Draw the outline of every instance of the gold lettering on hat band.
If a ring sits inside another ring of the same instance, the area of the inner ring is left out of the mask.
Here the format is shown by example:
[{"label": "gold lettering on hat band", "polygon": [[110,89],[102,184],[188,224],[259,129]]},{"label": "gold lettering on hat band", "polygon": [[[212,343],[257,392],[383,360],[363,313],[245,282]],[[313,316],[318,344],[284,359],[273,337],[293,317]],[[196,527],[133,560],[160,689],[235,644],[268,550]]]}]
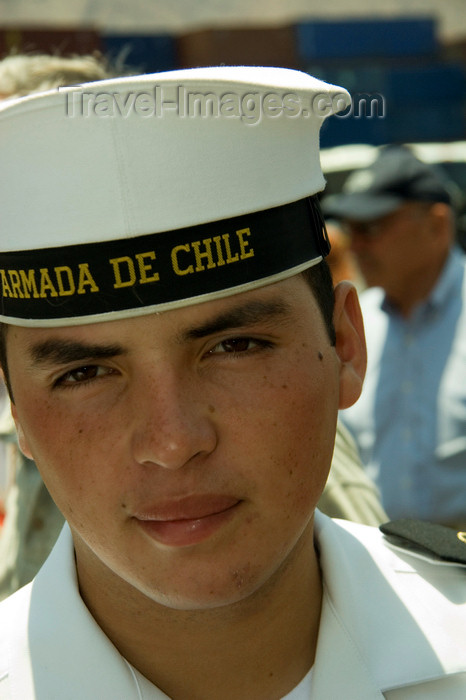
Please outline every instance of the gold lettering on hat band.
[{"label": "gold lettering on hat band", "polygon": [[457,533],[457,538],[462,542],[466,544],[466,532],[462,531],[458,532]]},{"label": "gold lettering on hat band", "polygon": [[245,240],[245,236],[252,236],[249,227],[235,232],[237,237],[236,244],[239,248],[232,248],[234,242],[229,234],[205,239],[175,246],[171,251],[172,268],[176,275],[181,276],[195,273],[225,265],[231,264],[254,256],[254,250],[249,248],[249,241]]},{"label": "gold lettering on hat band", "polygon": [[28,271],[11,269],[0,269],[1,289],[3,298],[28,299],[50,298],[70,296],[76,294],[84,294],[88,291],[93,292],[98,292],[99,288],[92,276],[88,263],[81,263],[74,272],[70,266],[59,266],[51,268],[29,269]]},{"label": "gold lettering on hat band", "polygon": [[0,281],[1,301],[0,318],[24,320],[70,319],[158,305],[181,304],[183,300],[216,293],[271,277],[322,257],[329,252],[325,229],[316,198],[306,198],[297,202],[267,210],[188,228],[104,242],[0,254]]}]

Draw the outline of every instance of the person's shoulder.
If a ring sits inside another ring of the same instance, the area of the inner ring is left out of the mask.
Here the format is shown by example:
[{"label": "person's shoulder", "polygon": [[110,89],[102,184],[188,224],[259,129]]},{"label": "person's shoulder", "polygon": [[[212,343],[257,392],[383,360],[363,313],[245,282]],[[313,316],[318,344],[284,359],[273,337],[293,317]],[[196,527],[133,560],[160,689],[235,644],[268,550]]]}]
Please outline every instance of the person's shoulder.
[{"label": "person's shoulder", "polygon": [[466,532],[456,530],[442,525],[411,519],[400,519],[383,524],[380,528],[387,543],[401,553],[410,555],[434,565],[442,564],[454,567],[459,567],[466,576]]},{"label": "person's shoulder", "polygon": [[358,524],[345,521],[338,521],[339,526],[351,534],[366,547],[377,552],[388,552],[392,555],[407,557],[435,566],[443,565],[457,568],[466,576],[466,532],[458,532],[452,528],[424,521],[406,518],[387,522],[377,528],[362,526]]},{"label": "person's shoulder", "polygon": [[[466,642],[466,546],[454,531],[445,533],[441,527],[424,523],[388,523],[378,528],[345,521],[333,521],[323,516],[316,519],[316,540],[326,594],[341,625],[350,634],[369,667],[388,689],[466,672],[465,646]],[[406,658],[410,662],[403,667]]]},{"label": "person's shoulder", "polygon": [[[440,525],[407,519],[388,522],[377,528],[337,520],[338,527],[346,534],[345,546],[355,551],[362,546],[365,553],[369,555],[377,570],[392,587],[399,597],[409,606],[413,604],[417,606],[422,597],[433,602],[441,608],[459,615],[466,625],[466,533],[458,533],[454,530]],[[360,577],[362,572],[356,572],[355,576]],[[361,575],[369,575],[367,570]],[[408,579],[405,574],[413,574]]]},{"label": "person's shoulder", "polygon": [[[331,520],[320,514],[317,529],[325,547],[331,553],[348,553],[348,561],[359,552],[365,552],[376,565],[379,571],[390,578],[395,577],[401,572],[411,571],[419,574],[420,578],[430,581],[439,591],[450,582],[458,586],[464,594],[465,611],[466,613],[466,532],[457,532],[451,528],[422,521],[407,519],[391,521],[376,527],[344,520]],[[358,576],[362,573],[355,570],[354,575]]]}]

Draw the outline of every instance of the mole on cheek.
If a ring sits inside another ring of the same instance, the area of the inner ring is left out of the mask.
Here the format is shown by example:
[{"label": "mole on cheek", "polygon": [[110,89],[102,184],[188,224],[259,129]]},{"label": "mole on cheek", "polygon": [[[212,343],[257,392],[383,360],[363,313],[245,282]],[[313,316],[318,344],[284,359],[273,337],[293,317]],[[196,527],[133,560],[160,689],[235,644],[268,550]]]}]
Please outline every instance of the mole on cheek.
[{"label": "mole on cheek", "polygon": [[324,357],[322,352],[320,350],[318,353],[318,358],[321,362],[322,361]]}]

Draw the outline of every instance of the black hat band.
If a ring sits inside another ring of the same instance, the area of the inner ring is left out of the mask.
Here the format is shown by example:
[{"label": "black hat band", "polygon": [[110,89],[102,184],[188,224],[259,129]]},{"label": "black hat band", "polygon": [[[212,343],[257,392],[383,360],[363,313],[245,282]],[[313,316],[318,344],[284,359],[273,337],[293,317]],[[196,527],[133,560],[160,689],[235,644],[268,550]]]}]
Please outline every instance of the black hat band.
[{"label": "black hat band", "polygon": [[171,231],[111,241],[6,253],[0,253],[1,314],[5,321],[22,325],[48,325],[40,321],[82,323],[88,317],[126,312],[133,309],[182,306],[203,295],[213,295],[256,282],[320,259],[329,252],[329,245],[317,198],[313,196],[290,204],[219,221]]}]

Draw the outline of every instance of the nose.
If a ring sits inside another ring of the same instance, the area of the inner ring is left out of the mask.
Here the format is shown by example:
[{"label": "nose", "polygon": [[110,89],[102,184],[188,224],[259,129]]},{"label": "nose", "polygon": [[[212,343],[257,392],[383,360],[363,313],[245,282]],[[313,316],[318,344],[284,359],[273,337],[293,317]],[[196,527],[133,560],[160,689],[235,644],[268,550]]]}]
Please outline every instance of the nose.
[{"label": "nose", "polygon": [[146,381],[139,389],[133,410],[134,420],[132,439],[133,456],[139,464],[175,470],[193,462],[195,458],[205,456],[213,452],[217,444],[217,432],[213,417],[212,407],[208,401],[203,401],[199,388],[194,381],[181,382],[180,378],[166,372],[162,377],[160,373],[155,381]]}]

